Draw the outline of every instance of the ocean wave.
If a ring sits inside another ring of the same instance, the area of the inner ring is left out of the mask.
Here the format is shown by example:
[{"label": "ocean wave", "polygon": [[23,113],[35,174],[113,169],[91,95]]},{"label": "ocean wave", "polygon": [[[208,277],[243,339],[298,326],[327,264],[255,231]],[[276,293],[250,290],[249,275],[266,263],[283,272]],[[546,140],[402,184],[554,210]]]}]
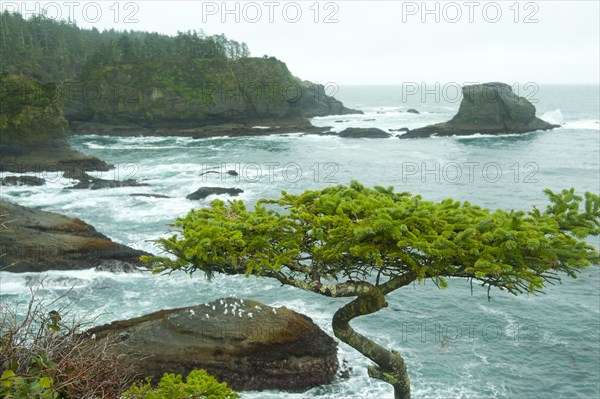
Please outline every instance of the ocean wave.
[{"label": "ocean wave", "polygon": [[567,129],[590,130],[600,131],[600,121],[591,119],[583,119],[581,120],[570,121],[563,123],[563,127]]},{"label": "ocean wave", "polygon": [[556,109],[551,111],[546,112],[540,117],[541,119],[550,123],[557,124],[562,124],[564,121],[564,117],[561,110],[560,109]]}]

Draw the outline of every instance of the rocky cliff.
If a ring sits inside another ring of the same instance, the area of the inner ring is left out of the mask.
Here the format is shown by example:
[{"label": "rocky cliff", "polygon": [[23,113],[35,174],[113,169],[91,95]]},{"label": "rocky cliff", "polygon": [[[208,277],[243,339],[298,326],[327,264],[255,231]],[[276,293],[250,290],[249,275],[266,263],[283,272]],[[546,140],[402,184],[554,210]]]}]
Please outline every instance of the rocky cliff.
[{"label": "rocky cliff", "polygon": [[0,107],[2,111],[0,118],[0,172],[6,171],[20,173],[25,172],[47,170],[64,170],[76,168],[87,170],[109,170],[109,165],[94,157],[87,156],[72,149],[66,141],[67,120],[63,117],[61,101],[58,97],[58,87],[53,83],[43,84],[37,80],[16,75],[2,74],[0,78]]},{"label": "rocky cliff", "polygon": [[347,108],[339,101],[327,95],[324,86],[301,80],[292,75],[284,63],[274,58],[242,58],[237,60],[221,59],[196,59],[183,62],[164,63],[148,62],[134,64],[121,62],[99,67],[86,64],[76,80],[69,85],[70,91],[65,97],[65,116],[69,120],[72,131],[78,134],[92,133],[100,130],[106,134],[132,135],[147,134],[165,134],[194,135],[194,129],[210,126],[233,125],[251,127],[255,125],[285,129],[293,126],[302,131],[313,128],[306,118],[336,114],[361,113]]},{"label": "rocky cliff", "polygon": [[536,117],[536,108],[528,100],[513,93],[512,89],[509,85],[502,83],[488,83],[463,87],[463,99],[460,105],[458,113],[448,122],[428,126],[412,130],[399,137],[403,139],[428,137],[432,135],[443,136],[480,134],[501,134],[522,133],[540,130],[548,130],[561,126],[551,124]]}]

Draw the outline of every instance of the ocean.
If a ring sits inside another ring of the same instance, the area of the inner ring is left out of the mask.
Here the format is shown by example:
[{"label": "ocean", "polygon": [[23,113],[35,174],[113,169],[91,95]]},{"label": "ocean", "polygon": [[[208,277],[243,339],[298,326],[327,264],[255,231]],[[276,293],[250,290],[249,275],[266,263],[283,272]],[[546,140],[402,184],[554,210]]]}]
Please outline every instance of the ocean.
[{"label": "ocean", "polygon": [[[296,134],[258,137],[194,139],[188,138],[77,136],[69,139],[74,148],[116,165],[115,171],[91,173],[106,179],[136,179],[150,186],[95,190],[65,190],[73,182],[54,172],[39,173],[48,183],[39,187],[1,187],[0,198],[24,205],[81,218],[114,240],[147,251],[157,253],[153,240],[170,234],[168,224],[191,209],[207,205],[215,196],[196,202],[184,198],[202,186],[238,187],[245,191],[238,197],[251,204],[261,198],[278,196],[282,190],[296,193],[357,180],[364,184],[389,186],[434,200],[450,197],[492,208],[530,210],[532,206],[545,207],[544,187],[556,190],[573,187],[579,192],[600,192],[600,90],[598,86],[540,86],[516,85],[521,95],[535,103],[538,117],[563,126],[551,131],[503,136],[476,136],[408,140],[390,139],[346,139],[330,136]],[[389,308],[354,321],[353,326],[360,332],[402,353],[408,364],[414,398],[434,399],[535,398],[595,399],[600,396],[600,269],[596,266],[585,270],[575,281],[566,277],[562,285],[549,286],[545,295],[516,297],[493,289],[488,302],[486,288],[475,286],[472,294],[468,283],[454,278],[443,291],[430,282],[405,287],[388,296]],[[38,279],[45,279],[37,293],[49,301],[57,297],[77,315],[101,323],[138,316],[162,309],[197,304],[232,295],[259,300],[272,306],[284,306],[306,314],[332,336],[331,317],[347,300],[321,297],[268,280],[218,276],[210,283],[199,274],[192,277],[176,273],[166,276],[109,273],[91,270],[17,274],[0,271],[0,300],[23,307]],[[418,127],[451,119],[460,104],[454,85],[424,87],[416,84],[408,86],[335,87],[335,95],[348,107],[364,110],[365,114],[313,118],[313,125],[334,127],[337,132],[347,127],[377,127],[385,130]],[[338,357],[351,365],[350,377],[303,393],[267,392],[243,392],[243,399],[351,398],[376,399],[393,397],[390,386],[367,377],[368,359],[341,342]],[[130,195],[139,193],[167,195],[170,199]],[[598,236],[588,240],[599,248]],[[235,170],[239,176],[227,175],[227,170]],[[405,112],[413,107],[419,114]]]}]

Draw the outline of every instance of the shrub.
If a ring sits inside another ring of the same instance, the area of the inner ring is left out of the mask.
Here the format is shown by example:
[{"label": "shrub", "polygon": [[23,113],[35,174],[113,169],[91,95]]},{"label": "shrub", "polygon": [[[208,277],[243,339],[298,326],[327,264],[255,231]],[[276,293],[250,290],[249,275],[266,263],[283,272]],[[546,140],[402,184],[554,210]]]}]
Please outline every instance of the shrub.
[{"label": "shrub", "polygon": [[239,398],[239,395],[230,389],[226,383],[219,383],[215,378],[211,376],[204,370],[192,370],[186,378],[186,382],[184,383],[181,375],[169,374],[165,373],[156,388],[151,387],[151,380],[147,378],[143,383],[138,384],[134,383],[129,390],[124,393],[122,399],[229,399],[234,399]]},{"label": "shrub", "polygon": [[0,303],[0,397],[11,399],[31,398],[50,399],[112,399],[117,398],[131,383],[132,379],[127,368],[122,366],[120,360],[121,356],[110,352],[111,341],[107,340],[101,344],[96,344],[83,333],[83,323],[73,323],[69,326],[64,321],[69,313],[62,309],[63,317],[56,311],[47,312],[47,305],[37,299],[33,293],[24,315],[20,315],[18,306],[12,306],[7,303]]}]

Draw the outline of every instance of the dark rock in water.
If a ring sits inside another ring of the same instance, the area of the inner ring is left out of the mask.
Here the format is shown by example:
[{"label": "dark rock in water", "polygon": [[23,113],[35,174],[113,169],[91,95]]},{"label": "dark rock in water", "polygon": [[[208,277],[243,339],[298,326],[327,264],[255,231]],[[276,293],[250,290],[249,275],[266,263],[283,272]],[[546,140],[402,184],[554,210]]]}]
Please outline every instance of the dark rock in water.
[{"label": "dark rock in water", "polygon": [[0,270],[12,272],[41,272],[49,270],[77,270],[118,264],[122,268],[136,268],[143,265],[138,257],[149,254],[114,242],[80,219],[71,218],[58,214],[28,208],[0,200],[0,215],[4,215],[0,238]]},{"label": "dark rock in water", "polygon": [[45,184],[45,180],[41,178],[34,176],[8,176],[0,180],[0,185],[7,186],[40,186]]},{"label": "dark rock in water", "polygon": [[392,132],[408,132],[411,130],[405,127],[402,128],[396,129],[388,129]]},{"label": "dark rock in water", "polygon": [[353,369],[349,364],[349,362],[345,359],[343,359],[338,371],[337,376],[338,378],[343,379],[349,379],[353,370]]},{"label": "dark rock in water", "polygon": [[418,110],[414,109],[410,108],[412,109],[409,109],[406,111],[407,113],[420,114],[420,112]]},{"label": "dark rock in water", "polygon": [[227,194],[231,196],[236,196],[239,194],[244,192],[243,190],[236,188],[207,187],[203,187],[185,197],[188,199],[193,200],[200,200],[205,198],[211,195],[216,195]]},{"label": "dark rock in water", "polygon": [[372,118],[374,119],[365,119],[362,121],[374,121],[377,119]]},{"label": "dark rock in water", "polygon": [[87,335],[95,334],[96,345],[102,345],[105,339],[113,337],[120,341],[111,349],[121,354],[128,354],[121,359],[126,365],[131,364],[136,374],[149,377],[156,381],[166,372],[186,375],[194,369],[203,369],[237,391],[274,389],[297,391],[332,382],[335,378],[338,367],[336,342],[307,317],[284,307],[274,308],[259,302],[234,298],[225,298],[197,306],[161,311],[133,319],[115,322],[88,330]]},{"label": "dark rock in water", "polygon": [[220,174],[220,172],[216,170],[208,170],[210,171],[206,171],[199,174],[199,176],[203,176],[209,174]]},{"label": "dark rock in water", "polygon": [[[219,170],[210,170],[203,172],[198,176],[202,176],[210,174],[219,174],[223,173]],[[233,170],[229,170],[225,172],[225,173],[230,176],[237,176],[239,175],[237,171]]]},{"label": "dark rock in water", "polygon": [[134,194],[129,194],[129,196],[136,197],[141,197],[156,198],[165,199],[172,198],[169,196],[157,194],[141,193],[132,193]]},{"label": "dark rock in water", "polygon": [[109,188],[130,187],[149,186],[147,183],[140,183],[133,179],[121,180],[123,181],[115,180],[107,180],[93,177],[77,169],[73,169],[63,174],[64,178],[70,178],[80,180],[77,184],[65,188],[70,189],[88,189],[95,190]]},{"label": "dark rock in water", "polygon": [[548,130],[560,126],[543,121],[535,116],[536,108],[526,99],[515,95],[509,85],[502,83],[488,83],[477,85],[463,86],[463,98],[458,113],[448,122],[427,126],[422,128],[414,129],[399,137],[403,139],[428,137],[432,135],[443,136],[482,134],[492,134],[497,135],[501,134],[524,133],[539,130]]},{"label": "dark rock in water", "polygon": [[374,128],[348,128],[338,134],[339,137],[350,138],[387,138],[391,135],[380,129]]},{"label": "dark rock in water", "polygon": [[149,185],[144,183],[140,183],[136,181],[131,179],[121,181],[98,179],[94,179],[92,180],[82,180],[74,186],[66,187],[68,189],[89,189],[94,190],[110,188],[130,187],[149,186]]}]

